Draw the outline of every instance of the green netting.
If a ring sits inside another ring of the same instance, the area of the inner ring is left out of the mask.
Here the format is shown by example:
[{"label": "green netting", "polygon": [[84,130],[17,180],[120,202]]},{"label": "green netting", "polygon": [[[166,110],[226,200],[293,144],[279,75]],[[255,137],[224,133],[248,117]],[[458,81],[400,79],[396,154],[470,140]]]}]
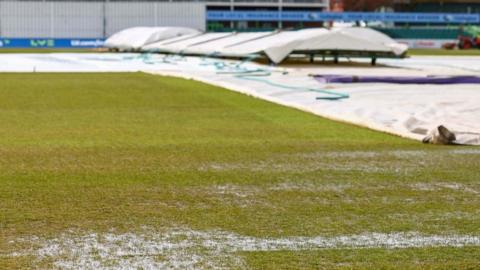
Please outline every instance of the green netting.
[{"label": "green netting", "polygon": [[475,1],[471,1],[472,3],[445,3],[441,4],[437,2],[438,3],[422,3],[416,4],[412,10],[412,12],[427,12],[432,13],[439,12],[444,13],[442,12],[449,13],[480,13],[480,3],[473,3]]},{"label": "green netting", "polygon": [[457,39],[460,34],[462,34],[462,30],[459,28],[376,28],[376,30],[382,32],[387,35],[395,39]]}]

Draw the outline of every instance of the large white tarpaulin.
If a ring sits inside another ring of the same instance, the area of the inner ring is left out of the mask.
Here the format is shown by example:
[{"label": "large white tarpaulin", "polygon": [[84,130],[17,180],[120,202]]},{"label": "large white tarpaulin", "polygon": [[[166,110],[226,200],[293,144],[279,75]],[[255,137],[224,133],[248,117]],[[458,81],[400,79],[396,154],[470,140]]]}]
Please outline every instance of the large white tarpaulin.
[{"label": "large white tarpaulin", "polygon": [[370,28],[352,27],[333,29],[322,35],[317,35],[307,39],[294,49],[297,51],[325,51],[330,50],[349,51],[372,52],[380,52],[391,53],[394,55],[399,56],[405,53],[408,48],[406,45],[397,42],[386,35]]},{"label": "large white tarpaulin", "polygon": [[[192,54],[191,48],[205,44],[210,44],[214,42],[234,35],[233,33],[206,33],[201,35],[195,35],[184,38],[180,38],[172,41],[166,40],[163,42],[159,42],[155,43],[142,47],[142,51],[157,52],[163,52],[177,54]],[[210,54],[210,52],[206,52],[205,54]]]},{"label": "large white tarpaulin", "polygon": [[132,27],[134,28],[129,28],[116,33],[110,37],[105,41],[105,47],[114,49],[123,50],[137,50],[146,45],[152,43],[181,36],[195,34],[200,33],[199,31],[194,29],[183,27]]},{"label": "large white tarpaulin", "polygon": [[[282,31],[239,33],[234,32],[224,33],[207,33],[199,34],[182,30],[181,34],[186,38],[149,38],[154,33],[162,33],[161,37],[165,37],[166,27],[162,31],[146,28],[134,28],[123,31],[111,37],[107,42],[107,46],[113,47],[117,44],[121,44],[122,48],[139,48],[139,44],[145,44],[140,46],[142,51],[190,55],[201,55],[231,57],[248,58],[254,55],[264,55],[272,62],[279,63],[293,53],[343,55],[365,55],[371,57],[379,56],[400,57],[404,56],[408,48],[406,45],[398,43],[382,33],[368,28],[342,28],[336,29],[316,28],[293,31]],[[172,28],[171,33],[177,33],[179,28]],[[153,39],[158,41],[152,43]]]},{"label": "large white tarpaulin", "polygon": [[[478,84],[440,85],[401,85],[385,83],[321,84],[308,74],[372,75],[387,76],[470,75],[478,75],[480,70],[480,57],[414,57],[402,60],[396,59],[382,59],[377,67],[357,63],[353,65],[299,66],[289,68],[269,67],[254,63],[198,57],[188,57],[168,56],[157,54],[87,54],[5,54],[0,56],[0,72],[96,72],[141,71],[194,79],[309,112],[328,118],[347,122],[421,141],[428,132],[439,125],[444,125],[456,134],[458,143],[480,145],[480,89]],[[338,95],[349,95],[349,98],[334,100],[322,99]],[[249,70],[261,71],[253,75]]]}]

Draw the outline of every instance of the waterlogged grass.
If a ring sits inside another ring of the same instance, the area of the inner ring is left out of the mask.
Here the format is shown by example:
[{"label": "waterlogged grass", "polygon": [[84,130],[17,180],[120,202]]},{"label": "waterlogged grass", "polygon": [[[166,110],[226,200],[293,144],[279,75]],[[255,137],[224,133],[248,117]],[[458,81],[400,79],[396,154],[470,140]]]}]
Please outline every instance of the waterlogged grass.
[{"label": "waterlogged grass", "polygon": [[[55,238],[64,233],[79,234],[114,232],[127,233],[148,229],[161,231],[170,228],[187,228],[199,231],[219,230],[252,237],[275,238],[352,235],[367,233],[415,232],[427,235],[480,235],[480,149],[470,147],[446,147],[432,146],[333,121],[222,89],[192,81],[137,73],[105,74],[0,74],[0,268],[52,267],[56,258],[37,259],[26,239],[34,237]],[[475,268],[479,263],[478,248],[448,248],[441,248],[296,251],[239,252],[238,257],[253,268],[283,268],[396,269],[430,267]]]}]

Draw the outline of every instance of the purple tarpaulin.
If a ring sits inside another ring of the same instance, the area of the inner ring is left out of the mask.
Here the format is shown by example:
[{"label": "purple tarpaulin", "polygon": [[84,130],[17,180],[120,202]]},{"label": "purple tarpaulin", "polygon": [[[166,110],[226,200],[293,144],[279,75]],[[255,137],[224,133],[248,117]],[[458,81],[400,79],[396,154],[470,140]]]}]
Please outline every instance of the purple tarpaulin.
[{"label": "purple tarpaulin", "polygon": [[480,84],[480,76],[424,76],[395,76],[397,77],[389,76],[363,76],[341,75],[315,75],[314,78],[318,81],[322,83],[382,83],[405,84]]}]

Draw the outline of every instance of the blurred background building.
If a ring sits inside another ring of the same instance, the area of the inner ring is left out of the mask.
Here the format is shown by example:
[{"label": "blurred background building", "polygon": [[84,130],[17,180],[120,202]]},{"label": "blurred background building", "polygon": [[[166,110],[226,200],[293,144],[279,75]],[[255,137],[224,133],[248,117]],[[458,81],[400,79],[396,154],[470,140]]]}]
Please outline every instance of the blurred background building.
[{"label": "blurred background building", "polygon": [[453,13],[480,13],[480,1],[470,0],[410,0],[395,0],[397,1],[392,1],[396,11],[401,12],[430,12]]},{"label": "blurred background building", "polygon": [[[447,42],[452,42],[466,36],[473,37],[478,33],[476,26],[480,24],[480,1],[466,0],[442,0],[438,1],[422,0],[205,0],[74,0],[0,0],[0,47],[15,44],[33,44],[37,46],[47,46],[69,43],[58,39],[69,39],[71,44],[100,44],[103,39],[120,30],[135,26],[182,26],[211,31],[258,31],[280,29],[295,29],[339,25],[355,25],[372,27],[396,39],[402,40],[416,47],[438,47]],[[28,39],[23,41],[15,39]]]}]

